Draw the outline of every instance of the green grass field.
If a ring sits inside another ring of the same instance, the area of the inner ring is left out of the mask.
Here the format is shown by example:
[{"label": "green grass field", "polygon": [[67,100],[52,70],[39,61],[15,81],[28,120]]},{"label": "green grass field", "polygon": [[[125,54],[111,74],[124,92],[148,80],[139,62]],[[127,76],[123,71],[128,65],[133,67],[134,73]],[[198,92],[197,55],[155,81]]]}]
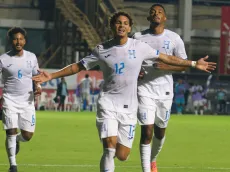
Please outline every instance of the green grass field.
[{"label": "green grass field", "polygon": [[[39,112],[37,114],[37,128],[33,139],[28,143],[22,143],[20,152],[17,157],[18,168],[19,172],[99,172],[99,165],[102,149],[98,136],[95,124],[95,114],[87,112],[83,113]],[[190,115],[184,116],[178,116],[172,115],[168,128],[165,145],[158,159],[159,172],[219,172],[230,171],[230,117],[226,116],[194,116]],[[116,172],[141,172],[139,153],[138,147],[140,132],[139,126],[136,131],[136,137],[129,160],[125,162],[120,162],[116,160]],[[5,151],[4,143],[5,137],[5,131],[0,131],[0,172],[7,172],[8,168],[8,163]]]}]

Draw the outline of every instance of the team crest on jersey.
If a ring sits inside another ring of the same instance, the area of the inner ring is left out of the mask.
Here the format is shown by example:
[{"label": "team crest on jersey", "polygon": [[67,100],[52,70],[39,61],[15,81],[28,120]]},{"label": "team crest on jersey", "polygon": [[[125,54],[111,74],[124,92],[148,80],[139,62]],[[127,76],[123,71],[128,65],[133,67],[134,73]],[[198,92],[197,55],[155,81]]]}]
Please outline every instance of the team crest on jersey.
[{"label": "team crest on jersey", "polygon": [[26,61],[27,65],[27,68],[32,68],[32,62],[30,61]]},{"label": "team crest on jersey", "polygon": [[136,58],[135,54],[135,50],[128,50],[129,59],[131,59]]},{"label": "team crest on jersey", "polygon": [[164,46],[161,48],[168,49],[170,48],[170,41],[164,41]]}]

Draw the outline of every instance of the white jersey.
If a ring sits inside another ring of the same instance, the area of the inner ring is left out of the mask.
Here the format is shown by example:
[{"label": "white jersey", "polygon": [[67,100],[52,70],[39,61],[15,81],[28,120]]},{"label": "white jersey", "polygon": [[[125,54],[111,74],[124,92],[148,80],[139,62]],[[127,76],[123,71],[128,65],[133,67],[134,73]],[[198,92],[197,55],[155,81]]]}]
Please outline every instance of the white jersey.
[{"label": "white jersey", "polygon": [[92,82],[90,78],[85,78],[81,80],[81,90],[82,88],[81,92],[84,93],[90,93],[91,84]]},{"label": "white jersey", "polygon": [[[173,97],[173,82],[172,73],[168,71],[158,70],[152,70],[152,66],[155,62],[152,60],[145,60],[142,66],[142,69],[145,73],[144,79],[139,82],[138,83],[138,96],[143,96],[158,99],[172,99]],[[183,41],[182,40],[178,34],[169,30],[165,29],[163,33],[159,35],[157,35],[151,34],[149,29],[139,32],[135,33],[133,37],[136,39],[140,40],[149,44],[152,48],[157,49],[162,53],[169,55],[174,55],[182,58],[183,59],[187,59],[187,57]]]},{"label": "white jersey", "polygon": [[193,86],[188,90],[192,93],[199,92],[201,92],[203,91],[203,87],[200,85],[195,85]]},{"label": "white jersey", "polygon": [[132,113],[137,111],[138,104],[137,99],[137,80],[141,67],[143,60],[152,59],[157,59],[159,55],[159,51],[152,48],[147,44],[140,41],[134,39],[128,38],[127,44],[120,46],[115,46],[113,43],[113,39],[109,41],[97,46],[93,51],[91,55],[84,58],[81,62],[87,69],[89,69],[99,64],[104,76],[104,83],[98,99],[99,108],[107,110],[125,113]]},{"label": "white jersey", "polygon": [[0,56],[0,70],[2,73],[2,78],[4,87],[3,90],[3,107],[12,109],[16,108],[23,108],[34,104],[33,85],[32,80],[32,76],[37,74],[39,69],[37,60],[36,55],[28,51],[23,50],[23,55],[19,57],[20,56],[14,56],[12,55],[12,51],[10,51]]}]

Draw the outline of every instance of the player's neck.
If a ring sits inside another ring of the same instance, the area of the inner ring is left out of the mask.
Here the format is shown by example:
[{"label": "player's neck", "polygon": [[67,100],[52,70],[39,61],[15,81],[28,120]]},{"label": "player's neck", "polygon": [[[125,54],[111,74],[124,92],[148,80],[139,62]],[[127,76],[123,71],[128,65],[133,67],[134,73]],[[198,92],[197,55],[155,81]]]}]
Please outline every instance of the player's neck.
[{"label": "player's neck", "polygon": [[152,34],[158,35],[163,33],[164,31],[164,25],[154,25],[152,26],[151,24],[150,29]]},{"label": "player's neck", "polygon": [[17,51],[13,50],[14,57],[15,56],[22,56],[23,54],[23,50],[19,51]]},{"label": "player's neck", "polygon": [[115,44],[118,45],[123,45],[127,43],[128,39],[128,37],[121,37],[123,38],[118,37],[120,38],[116,37],[114,39]]}]

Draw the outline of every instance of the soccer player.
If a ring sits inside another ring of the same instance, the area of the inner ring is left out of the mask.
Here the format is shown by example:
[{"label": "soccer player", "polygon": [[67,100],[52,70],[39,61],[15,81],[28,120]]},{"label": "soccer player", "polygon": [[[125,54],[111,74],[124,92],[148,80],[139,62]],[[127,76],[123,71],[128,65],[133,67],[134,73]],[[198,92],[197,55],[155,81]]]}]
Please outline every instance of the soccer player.
[{"label": "soccer player", "polygon": [[195,84],[193,84],[195,85],[190,88],[190,92],[192,96],[193,106],[195,115],[198,115],[198,110],[200,110],[200,115],[203,115],[204,104],[203,95],[204,95],[203,88],[201,85]]},{"label": "soccer player", "polygon": [[[138,115],[138,119],[141,126],[140,151],[141,161],[142,168],[144,172],[150,172],[150,161],[151,163],[151,172],[157,172],[156,159],[163,146],[165,139],[165,132],[170,116],[170,111],[173,99],[173,84],[172,71],[183,71],[187,68],[183,67],[166,65],[161,61],[145,60],[142,66],[142,72],[144,72],[144,78],[138,82],[138,98],[139,102]],[[169,55],[174,55],[179,57],[183,59],[187,59],[186,50],[185,52],[184,44],[182,40],[178,34],[167,29],[165,29],[166,16],[166,12],[164,8],[161,4],[155,4],[151,6],[147,19],[150,24],[150,28],[140,32],[134,34],[133,38],[140,40],[149,44],[152,48],[157,49],[162,53]],[[152,70],[153,65],[155,66],[156,70]],[[153,134],[153,129],[154,131],[154,137]],[[151,140],[152,142],[152,148],[151,145]]]},{"label": "soccer player", "polygon": [[115,157],[122,161],[127,160],[131,149],[134,137],[136,123],[137,121],[137,108],[138,104],[137,97],[137,80],[143,60],[150,59],[160,59],[165,62],[171,64],[176,64],[186,66],[193,66],[200,70],[209,71],[215,69],[215,63],[209,62],[205,62],[203,58],[196,62],[189,61],[159,53],[159,51],[152,48],[147,44],[138,40],[128,38],[128,34],[131,30],[131,27],[133,23],[132,19],[126,12],[118,12],[113,15],[110,21],[110,27],[114,34],[114,38],[104,43],[98,45],[92,52],[92,54],[82,59],[80,62],[74,63],[56,72],[50,74],[50,73],[44,71],[37,76],[33,77],[33,80],[39,83],[45,82],[52,79],[75,74],[83,70],[92,68],[99,64],[104,76],[104,83],[98,99],[98,109],[96,119],[97,126],[100,138],[103,144],[103,154],[100,163],[100,170],[103,172],[113,172],[115,167],[114,162]]},{"label": "soccer player", "polygon": [[175,100],[177,112],[177,114],[182,114],[185,103],[185,95],[184,97],[185,91],[186,89],[182,79],[178,79],[178,81],[175,85]]},{"label": "soccer player", "polygon": [[[33,89],[32,76],[37,75],[39,69],[37,60],[36,56],[32,53],[23,49],[23,48],[26,43],[26,32],[23,28],[15,27],[9,30],[7,34],[9,40],[12,45],[12,50],[0,56],[0,70],[2,74],[4,88],[3,89],[3,103],[2,108],[3,114],[3,118],[2,120],[4,128],[6,131],[6,149],[10,165],[9,172],[17,172],[16,155],[19,150],[19,142],[27,142],[32,138],[35,128],[36,116],[35,118],[34,96]],[[40,85],[36,84],[36,90],[35,94],[41,91]],[[21,129],[21,132],[17,134],[17,129]]]},{"label": "soccer player", "polygon": [[92,104],[90,92],[90,90],[93,90],[93,87],[91,78],[89,78],[89,74],[86,74],[84,79],[82,79],[80,84],[81,88],[81,93],[83,105],[83,110],[89,110],[90,108],[90,104]]}]

